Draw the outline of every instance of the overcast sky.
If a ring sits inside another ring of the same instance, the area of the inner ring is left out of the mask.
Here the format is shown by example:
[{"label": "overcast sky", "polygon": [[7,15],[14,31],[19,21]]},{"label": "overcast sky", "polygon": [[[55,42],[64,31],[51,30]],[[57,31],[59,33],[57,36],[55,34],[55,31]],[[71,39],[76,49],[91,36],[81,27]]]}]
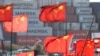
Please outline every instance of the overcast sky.
[{"label": "overcast sky", "polygon": [[91,2],[100,2],[100,0],[88,0]]}]

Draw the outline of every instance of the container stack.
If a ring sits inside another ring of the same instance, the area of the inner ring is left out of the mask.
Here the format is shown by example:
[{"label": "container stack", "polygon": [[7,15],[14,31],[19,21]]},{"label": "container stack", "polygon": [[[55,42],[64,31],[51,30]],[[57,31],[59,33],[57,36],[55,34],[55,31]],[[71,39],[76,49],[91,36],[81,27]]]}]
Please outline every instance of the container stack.
[{"label": "container stack", "polygon": [[[28,32],[21,33],[17,33],[16,39],[16,41],[19,36],[21,39],[21,36],[26,38],[26,40],[28,39],[25,37],[29,36],[28,37],[36,38],[34,37],[38,38],[43,37],[45,38],[47,36],[59,36],[66,35],[68,33],[72,32],[74,33],[74,37],[75,39],[79,38],[80,39],[84,39],[87,35],[89,30],[94,31],[98,31],[99,27],[98,27],[99,25],[97,21],[100,21],[98,20],[100,19],[97,20],[95,15],[93,13],[94,8],[93,10],[91,6],[90,8],[90,4],[88,0],[66,0],[68,1],[64,0],[21,0],[23,1],[17,0],[9,0],[11,1],[9,2],[14,4],[13,16],[23,14],[25,13],[28,14]],[[41,6],[49,5],[54,4],[56,4],[60,2],[66,2],[67,4],[66,13],[66,17],[67,21],[65,22],[58,22],[50,23],[46,23],[39,21],[39,15]],[[7,0],[6,2],[8,2]],[[98,17],[99,19],[99,15]]]},{"label": "container stack", "polygon": [[[75,13],[78,17],[78,22],[77,23],[79,24],[75,24],[78,26],[80,23],[80,26],[79,31],[77,27],[77,30],[74,31],[77,31],[75,34],[76,35],[78,31],[80,32],[81,32],[79,35],[82,39],[82,35],[81,37],[80,34],[83,35],[82,32],[84,32],[84,31],[88,32],[89,30],[94,31],[98,31],[99,27],[98,28],[99,24],[96,22],[96,18],[95,15],[91,14],[93,13],[93,10],[91,6],[90,8],[90,4],[88,0],[73,0],[72,4],[73,3],[74,10],[75,8]],[[68,34],[70,32],[69,30]],[[85,38],[84,36],[83,38]],[[73,22],[72,21],[72,23],[73,23]],[[75,25],[74,24],[74,26],[75,26]],[[75,29],[75,28],[74,27],[74,29]],[[87,37],[87,34],[86,35]],[[76,36],[76,38],[77,38],[77,37]]]},{"label": "container stack", "polygon": [[[28,26],[28,31],[26,32],[16,32],[16,37],[14,34],[13,38],[15,38],[16,42],[16,44],[21,45],[26,45],[24,46],[29,45],[34,45],[34,43],[39,42],[43,42],[44,38],[47,36],[51,36],[52,34],[52,28],[50,27],[44,27],[44,23],[40,21],[39,20],[38,15],[39,17],[40,9],[38,9],[38,7],[37,0],[26,0],[28,1],[24,0],[19,1],[21,0],[9,0],[9,2],[7,1],[5,1],[5,4],[9,3],[13,3],[14,7],[13,12],[13,16],[22,15],[23,14],[27,14],[28,16],[28,24],[27,28]],[[10,37],[11,35],[11,33],[10,32],[6,32],[5,30],[4,34],[7,33]],[[6,35],[5,37],[7,37]]]},{"label": "container stack", "polygon": [[[96,17],[96,21],[99,25],[99,27],[98,31],[94,32],[91,33],[92,38],[96,38],[100,38],[99,35],[99,34],[96,33],[100,33],[100,6],[99,8],[100,4],[99,2],[92,2],[91,4],[90,2],[90,7],[94,8],[93,9],[93,13]],[[98,37],[96,36],[98,35]]]}]

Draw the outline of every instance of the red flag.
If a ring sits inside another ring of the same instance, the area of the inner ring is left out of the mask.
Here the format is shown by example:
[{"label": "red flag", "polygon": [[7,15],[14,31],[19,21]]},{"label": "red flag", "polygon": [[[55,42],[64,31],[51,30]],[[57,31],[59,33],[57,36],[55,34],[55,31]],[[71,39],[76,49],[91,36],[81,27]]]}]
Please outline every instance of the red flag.
[{"label": "red flag", "polygon": [[26,32],[27,30],[27,22],[28,16],[26,15],[17,15],[19,16],[15,16],[14,15],[13,20],[12,22],[5,22],[4,21],[3,26],[5,30],[5,31],[12,32]]},{"label": "red flag", "polygon": [[[95,46],[94,41],[92,40],[87,40],[85,47],[84,46],[83,56],[94,56]],[[80,40],[76,42],[76,52],[77,56],[81,56],[81,54],[83,49],[84,43],[85,45],[85,40]]]},{"label": "red flag", "polygon": [[16,56],[34,56],[34,52],[33,51],[31,52],[25,52],[16,54]]},{"label": "red flag", "polygon": [[66,13],[65,15],[66,11],[66,6],[67,8],[66,3],[62,3],[60,4],[50,5],[41,7],[41,12],[39,16],[40,21],[45,22],[65,22],[66,20]]},{"label": "red flag", "polygon": [[13,5],[11,4],[7,5],[4,5],[0,6],[0,21],[4,22],[5,21],[11,21],[12,20],[12,16],[13,12],[12,13],[13,9]]},{"label": "red flag", "polygon": [[[58,37],[52,37],[51,38],[49,37],[49,38],[46,38],[45,42],[44,43],[45,50],[46,52],[54,53],[54,52],[59,52],[59,53],[68,53],[68,48],[69,48],[69,38],[72,38],[73,37],[73,34],[69,34],[65,36],[62,36],[58,38]],[[47,41],[46,41],[47,40]],[[46,42],[46,43],[45,43]]]}]

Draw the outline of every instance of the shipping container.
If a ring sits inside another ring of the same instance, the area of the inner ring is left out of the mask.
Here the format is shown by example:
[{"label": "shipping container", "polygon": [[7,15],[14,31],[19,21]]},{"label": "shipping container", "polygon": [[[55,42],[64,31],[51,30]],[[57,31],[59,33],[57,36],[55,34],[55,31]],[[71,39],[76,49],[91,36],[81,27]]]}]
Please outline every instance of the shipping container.
[{"label": "shipping container", "polygon": [[28,27],[28,31],[26,32],[21,32],[17,33],[17,36],[28,36],[26,35],[31,36],[52,36],[53,35],[53,31],[52,27]]},{"label": "shipping container", "polygon": [[30,36],[26,37],[28,36],[17,36],[16,39],[16,44],[21,45],[32,45],[32,47],[35,43],[39,42],[43,43],[45,38],[47,37],[45,36],[33,36],[35,37]]},{"label": "shipping container", "polygon": [[68,26],[70,25],[67,23],[60,23],[59,27],[61,28],[58,30],[65,30],[65,31],[70,28]]},{"label": "shipping container", "polygon": [[88,7],[77,7],[76,9],[76,13],[77,15],[86,14],[92,14],[92,8]]},{"label": "shipping container", "polygon": [[100,32],[99,31],[97,32],[91,32],[91,36],[93,39],[98,38],[100,38]]},{"label": "shipping container", "polygon": [[73,39],[85,39],[87,36],[89,31],[85,30],[77,30],[73,31],[67,31],[67,33],[73,33],[74,34],[73,38],[74,37]]},{"label": "shipping container", "polygon": [[14,9],[23,9],[26,10],[24,9],[29,10],[37,9],[37,0],[26,0],[28,1],[22,0],[9,0],[4,2],[9,4],[12,3],[13,3],[14,7]]},{"label": "shipping container", "polygon": [[28,18],[28,27],[32,26],[35,27],[43,27],[44,25],[44,23],[38,20],[40,19],[36,18],[35,18],[31,17],[33,18]]},{"label": "shipping container", "polygon": [[28,16],[29,17],[39,17],[40,10],[28,10],[18,9],[14,9],[13,11],[13,15],[14,15],[27,14]]},{"label": "shipping container", "polygon": [[76,15],[66,15],[67,19],[65,20],[68,22],[78,22],[78,16]]},{"label": "shipping container", "polygon": [[70,14],[75,14],[75,12],[74,7],[68,6],[67,8],[67,12],[68,16]]},{"label": "shipping container", "polygon": [[80,30],[80,23],[76,23],[78,22],[74,23],[67,23],[70,25],[66,27],[68,27],[67,31],[68,30]]},{"label": "shipping container", "polygon": [[44,27],[51,27],[52,25],[52,23],[44,23]]},{"label": "shipping container", "polygon": [[60,26],[59,28],[60,22],[53,22],[55,23],[51,23],[51,28],[52,26],[53,30],[60,30]]},{"label": "shipping container", "polygon": [[80,23],[82,24],[81,27],[82,25],[82,30],[98,30],[99,26],[98,27],[98,23]]},{"label": "shipping container", "polygon": [[60,26],[60,30],[80,30],[80,23],[76,22],[71,23],[67,22],[69,23],[61,23]]},{"label": "shipping container", "polygon": [[79,15],[79,22],[95,22],[96,19],[94,15]]},{"label": "shipping container", "polygon": [[60,30],[54,30],[53,32],[53,36],[62,36],[66,35],[66,31],[62,30],[64,31]]},{"label": "shipping container", "polygon": [[100,11],[96,11],[95,15],[96,17],[96,19],[100,19]]},{"label": "shipping container", "polygon": [[89,7],[89,0],[72,0],[73,4],[73,7]]}]

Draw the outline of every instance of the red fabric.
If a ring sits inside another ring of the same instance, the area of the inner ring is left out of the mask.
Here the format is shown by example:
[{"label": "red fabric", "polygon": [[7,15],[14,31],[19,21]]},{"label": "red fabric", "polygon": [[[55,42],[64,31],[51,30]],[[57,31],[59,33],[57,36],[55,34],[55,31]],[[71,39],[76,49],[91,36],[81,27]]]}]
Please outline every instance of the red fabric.
[{"label": "red fabric", "polygon": [[[45,51],[51,53],[57,52],[60,53],[68,53],[69,42],[68,44],[68,41],[70,37],[71,39],[73,34],[69,34],[65,36],[68,36],[65,38],[64,36],[58,37],[55,38],[57,39],[50,38],[49,38],[45,40],[46,41],[47,40],[48,46],[47,44],[45,47]],[[52,42],[51,39],[53,40]],[[48,39],[50,39],[49,41]],[[49,42],[49,43],[48,44],[48,42]]]},{"label": "red fabric", "polygon": [[26,32],[27,30],[27,22],[28,16],[26,15],[17,15],[19,16],[14,16],[12,22],[5,22],[4,21],[3,26],[5,30],[5,31],[12,32]]},{"label": "red fabric", "polygon": [[34,52],[22,52],[24,53],[19,53],[15,55],[17,56],[34,56]]},{"label": "red fabric", "polygon": [[[94,52],[95,48],[94,46],[94,42],[90,40],[89,39],[86,43],[86,45],[84,49],[83,55],[88,56],[94,56]],[[81,56],[81,54],[85,41],[86,40],[79,40],[76,44],[76,52],[77,56]]]},{"label": "red fabric", "polygon": [[13,10],[13,5],[11,4],[7,5],[4,5],[0,6],[0,21],[4,22],[5,21],[11,21],[12,20]]},{"label": "red fabric", "polygon": [[65,15],[66,11],[66,6],[67,8],[66,3],[62,3],[60,4],[50,5],[42,7],[41,8],[41,12],[39,16],[40,21],[45,22],[65,22],[66,20],[66,13]]}]

